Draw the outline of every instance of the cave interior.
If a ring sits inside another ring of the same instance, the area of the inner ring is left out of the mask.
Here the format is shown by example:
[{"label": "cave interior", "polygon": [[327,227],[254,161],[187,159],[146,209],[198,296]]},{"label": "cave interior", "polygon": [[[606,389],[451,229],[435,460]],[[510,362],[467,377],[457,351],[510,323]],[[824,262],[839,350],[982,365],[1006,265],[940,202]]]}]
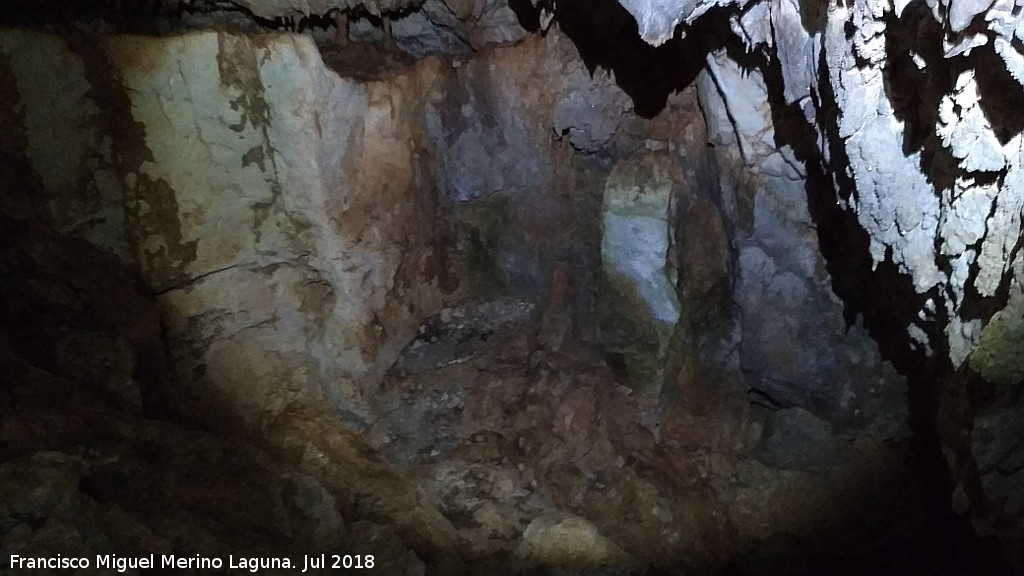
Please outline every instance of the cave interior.
[{"label": "cave interior", "polygon": [[1009,1],[893,0],[8,0],[0,10],[0,572],[14,574],[284,574],[489,575],[952,576],[1024,574],[1024,4]]}]

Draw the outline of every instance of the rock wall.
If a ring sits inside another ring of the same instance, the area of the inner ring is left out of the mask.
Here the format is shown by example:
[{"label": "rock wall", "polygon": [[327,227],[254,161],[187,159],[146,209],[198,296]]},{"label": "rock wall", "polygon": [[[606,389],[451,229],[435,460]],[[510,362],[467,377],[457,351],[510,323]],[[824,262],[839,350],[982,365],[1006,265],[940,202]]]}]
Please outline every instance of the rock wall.
[{"label": "rock wall", "polygon": [[[732,59],[749,62],[751,53],[769,57],[758,66],[772,80],[767,95],[779,135],[797,149],[799,161],[816,182],[808,199],[817,225],[835,225],[845,238],[832,240],[818,230],[837,291],[846,303],[864,315],[866,326],[911,380],[913,422],[922,436],[933,435],[941,445],[950,480],[944,488],[961,512],[971,509],[978,532],[990,535],[994,526],[1015,524],[1018,446],[993,434],[994,423],[1020,410],[1019,389],[1024,377],[1017,364],[1019,344],[1009,345],[1008,335],[1019,334],[1021,211],[1024,189],[1018,179],[1022,127],[1018,116],[1022,57],[1014,43],[1021,33],[1020,6],[1007,1],[992,4],[949,1],[829,4],[821,2],[679,2],[621,4],[636,17],[645,40],[658,44],[700,18],[710,18],[718,7],[747,54],[736,51]],[[1014,529],[1001,529],[1003,537],[1016,539]],[[729,117],[739,127],[742,118]]]},{"label": "rock wall", "polygon": [[[368,394],[425,317],[438,311],[447,293],[453,299],[481,293],[482,286],[534,301],[544,296],[558,261],[580,268],[596,257],[596,239],[577,243],[575,230],[588,226],[586,212],[573,212],[574,203],[588,204],[572,193],[573,178],[589,179],[573,158],[604,154],[630,105],[608,79],[592,81],[564,38],[535,39],[517,51],[495,51],[465,63],[430,58],[367,82],[340,76],[326,66],[309,37],[290,35],[251,36],[207,32],[174,37],[51,35],[11,30],[1,40],[7,90],[5,210],[13,216],[38,220],[71,237],[81,238],[137,267],[161,309],[179,383],[165,391],[172,405],[199,420],[258,430],[292,401],[327,402],[335,414],[356,427],[369,425],[375,418]],[[534,90],[536,81],[554,87],[549,91]],[[590,297],[578,290],[574,306]],[[583,322],[577,310],[569,322]]]},{"label": "rock wall", "polygon": [[[343,81],[324,67],[316,49],[307,39],[283,36],[259,38],[209,33],[167,39],[131,37],[61,39],[40,34],[15,32],[4,35],[3,51],[19,117],[4,118],[5,125],[28,140],[24,153],[11,151],[24,172],[38,174],[38,215],[66,234],[88,239],[136,264],[160,306],[181,386],[168,391],[175,405],[203,421],[231,421],[257,427],[295,399],[324,401],[356,421],[371,418],[360,384],[380,377],[420,319],[439,307],[445,255],[436,246],[435,197],[420,110],[430,90],[403,90],[400,85],[435,82],[441,71],[429,65],[391,85],[360,85]],[[54,109],[69,114],[50,129],[37,124]]]},{"label": "rock wall", "polygon": [[[290,33],[197,32],[157,36],[0,30],[0,213],[18,246],[0,261],[17,279],[2,317],[12,327],[55,302],[57,312],[26,333],[48,353],[32,355],[15,345],[20,378],[35,383],[21,362],[64,373],[125,409],[250,434],[317,494],[315,510],[286,521],[320,523],[325,538],[338,538],[338,522],[319,508],[340,508],[361,537],[382,530],[406,559],[408,544],[435,569],[511,557],[526,567],[612,563],[628,573],[647,562],[717,568],[731,559],[770,567],[761,554],[790,556],[830,534],[851,531],[856,547],[902,557],[931,519],[895,497],[920,471],[949,466],[955,481],[936,490],[1000,535],[1020,512],[1019,390],[1020,210],[1014,167],[1020,138],[1004,66],[1013,54],[938,52],[946,10],[934,18],[919,5],[830,7],[785,1],[624,3],[638,22],[602,4],[589,13],[576,4],[426,3],[377,31],[377,13],[395,6],[366,7],[375,17],[350,27],[352,44]],[[83,261],[104,261],[105,280],[55,281],[66,244],[83,246]],[[341,5],[238,2],[262,17],[324,17]],[[73,292],[90,290],[87,319],[66,326],[64,310],[77,319]],[[28,464],[66,475],[69,459]],[[96,290],[124,301],[121,315]],[[424,569],[411,552],[404,570]],[[527,37],[512,19],[543,33]],[[699,38],[677,38],[680,23]],[[110,289],[135,281],[140,291]]]},{"label": "rock wall", "polygon": [[736,368],[743,373],[745,382],[767,401],[787,407],[808,408],[840,425],[871,428],[883,438],[906,437],[906,384],[880,356],[878,348],[862,325],[845,323],[843,303],[835,296],[818,238],[817,226],[808,207],[806,172],[791,146],[778,144],[765,79],[757,70],[745,71],[723,51],[709,55],[707,68],[699,80],[700,95],[721,176],[716,202],[735,251],[733,298],[737,305]]}]

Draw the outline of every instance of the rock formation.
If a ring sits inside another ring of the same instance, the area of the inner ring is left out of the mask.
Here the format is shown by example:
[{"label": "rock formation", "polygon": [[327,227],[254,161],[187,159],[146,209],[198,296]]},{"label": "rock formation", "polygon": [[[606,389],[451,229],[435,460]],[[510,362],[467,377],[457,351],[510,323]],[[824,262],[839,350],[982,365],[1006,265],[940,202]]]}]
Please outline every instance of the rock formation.
[{"label": "rock formation", "polygon": [[167,555],[237,557],[373,554],[380,573],[789,574],[1003,574],[1024,569],[1024,361],[1023,167],[1024,9],[1013,2],[721,0],[477,1],[233,0],[79,2],[52,0],[0,8],[0,480],[0,547],[4,557]]}]

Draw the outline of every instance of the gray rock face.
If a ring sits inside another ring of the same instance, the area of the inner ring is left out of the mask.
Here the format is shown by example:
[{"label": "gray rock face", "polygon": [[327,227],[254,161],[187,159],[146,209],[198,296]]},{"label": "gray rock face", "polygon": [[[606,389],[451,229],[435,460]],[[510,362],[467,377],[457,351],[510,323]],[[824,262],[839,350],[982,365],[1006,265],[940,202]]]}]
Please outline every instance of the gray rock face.
[{"label": "gray rock face", "polygon": [[607,310],[603,322],[603,344],[607,350],[625,355],[633,386],[658,392],[665,377],[663,369],[670,336],[679,319],[680,308],[675,288],[674,267],[670,255],[670,243],[673,231],[671,213],[674,185],[665,166],[671,159],[664,155],[646,155],[637,160],[621,161],[614,167],[606,180],[602,208],[602,237],[601,242],[602,278],[599,307]]},{"label": "gray rock face", "polygon": [[[871,238],[870,256],[878,263],[888,259],[913,278],[914,288],[923,294],[938,288],[941,298],[929,301],[907,332],[925,350],[945,349],[953,365],[962,365],[978,342],[983,322],[961,312],[965,301],[972,292],[989,299],[1004,282],[1011,281],[1010,257],[1020,233],[1021,187],[1016,181],[1020,141],[1004,132],[1005,119],[994,122],[983,112],[981,86],[992,86],[992,72],[977,68],[982,62],[971,62],[925,116],[936,119],[934,126],[912,126],[913,130],[932,130],[960,174],[944,185],[935,171],[948,169],[928,162],[939,151],[931,143],[925,148],[906,150],[907,124],[917,124],[895,108],[885,68],[894,45],[910,52],[923,78],[944,64],[927,55],[935,52],[939,59],[970,55],[971,48],[990,43],[1006,67],[993,72],[1018,78],[1023,57],[1010,45],[1020,26],[1013,2],[934,1],[928,2],[936,19],[955,36],[951,44],[938,35],[923,32],[917,45],[889,38],[883,18],[892,12],[907,30],[926,30],[925,13],[900,1],[891,9],[875,2],[855,3],[852,7],[827,10],[786,1],[767,10],[762,2],[734,21],[734,28],[749,46],[772,45],[779,57],[786,103],[801,103],[810,122],[817,116],[807,97],[819,91],[818,78],[828,78],[839,112],[837,128],[856,188],[850,206]],[[642,37],[653,43],[660,43],[679,22],[689,22],[719,2],[675,2],[671,4],[622,2],[641,24]],[[945,310],[949,324],[934,326],[936,306]],[[933,342],[923,334],[937,327],[945,341]],[[823,46],[827,69],[818,69],[819,46]],[[988,27],[963,33],[976,18]],[[773,25],[771,32],[759,25],[765,15]],[[992,184],[982,174],[1000,174],[998,183]],[[939,269],[942,259],[949,259],[949,268]],[[938,255],[930,245],[935,241],[941,245]]]},{"label": "gray rock face", "polygon": [[692,0],[681,2],[677,0],[657,0],[653,1],[635,0],[624,0],[620,3],[636,18],[641,36],[644,40],[656,46],[671,38],[675,28],[693,9],[699,2]]},{"label": "gray rock face", "polygon": [[871,422],[881,436],[904,436],[905,391],[894,370],[880,359],[878,350],[862,326],[845,327],[842,305],[830,289],[830,280],[818,243],[818,235],[807,206],[803,168],[790,147],[776,147],[765,83],[757,72],[745,72],[722,53],[714,53],[699,81],[701,101],[722,174],[719,205],[730,208],[723,211],[736,252],[736,283],[733,297],[738,307],[739,364],[751,386],[784,405],[811,408],[845,423]]},{"label": "gray rock face", "polygon": [[[400,260],[421,271],[429,258],[430,244],[429,216],[413,206],[426,200],[413,184],[417,152],[404,141],[389,138],[405,130],[389,118],[390,101],[375,109],[370,92],[327,71],[309,39],[280,37],[270,41],[275,57],[257,62],[254,45],[243,37],[201,33],[164,46],[158,38],[117,39],[96,46],[97,54],[119,67],[120,85],[108,88],[113,96],[101,106],[89,95],[77,91],[83,116],[70,129],[84,135],[66,139],[67,147],[47,147],[47,156],[29,154],[25,160],[37,169],[62,179],[61,170],[75,170],[75,142],[102,127],[105,114],[131,114],[124,133],[108,134],[105,156],[96,159],[107,167],[88,177],[99,199],[121,195],[120,230],[115,232],[98,217],[75,233],[86,238],[109,231],[114,233],[103,246],[125,242],[152,292],[158,293],[179,375],[190,385],[171,393],[186,404],[206,397],[230,398],[232,387],[245,387],[247,399],[228,411],[248,426],[282,409],[296,394],[315,393],[348,413],[368,415],[356,381],[383,372],[420,319],[408,306],[428,310],[437,303],[437,293],[420,301],[421,288],[401,305],[404,329],[386,319],[387,292],[433,283],[394,273]],[[71,67],[52,66],[57,75],[78,73],[79,81],[97,85],[102,79],[84,76],[87,61],[61,40],[12,34],[0,41],[30,118],[35,113],[34,97],[51,92],[19,54],[70,61]],[[419,229],[409,221],[403,233],[413,243],[388,255],[390,240],[366,232],[368,224],[404,206],[428,227]],[[343,168],[354,158],[389,157],[387,180]],[[77,205],[57,179],[42,184],[56,206]],[[48,169],[49,163],[60,159],[64,168]],[[123,112],[114,112],[111,102],[123,103]],[[334,122],[337,113],[353,121]],[[344,227],[344,236],[329,232]],[[194,71],[180,74],[179,65]],[[365,132],[374,143],[360,139]],[[366,203],[354,199],[365,193]]]},{"label": "gray rock face", "polygon": [[[817,133],[817,152],[803,152],[801,160],[833,172],[836,203],[853,215],[867,237],[867,254],[875,265],[893,266],[910,281],[909,305],[897,316],[903,325],[902,350],[919,350],[933,366],[966,367],[985,373],[1001,401],[1015,405],[1022,377],[1019,362],[1022,215],[1024,184],[1020,179],[1023,128],[1015,111],[1024,99],[1020,85],[1024,59],[1017,47],[1024,30],[1019,1],[931,0],[926,4],[896,1],[893,5],[865,0],[838,6],[800,2],[758,3],[731,17],[732,31],[751,49],[767,49],[778,61],[769,65],[780,81],[769,98],[778,106],[798,106],[808,126]],[[779,269],[791,275],[774,283],[791,302],[799,302],[820,291],[807,288],[806,280],[814,277],[791,241],[784,253],[772,250],[788,244],[756,230],[758,225],[802,193],[794,187],[753,200],[754,246],[740,246],[740,270],[755,269],[738,288],[741,296]],[[621,2],[639,21],[645,39],[658,43],[679,23],[688,21],[714,3],[679,1],[671,9],[664,4]],[[815,370],[815,359],[772,366],[775,348],[757,352],[757,343],[769,341],[763,336],[743,338],[747,366],[759,365],[761,373],[778,375],[779,384],[766,389],[786,397],[786,380],[802,380]],[[1016,448],[1012,442],[985,432],[970,450],[983,461]],[[750,122],[740,107],[726,105],[722,133],[745,134]],[[764,326],[776,333],[795,330],[794,310],[773,322],[755,318],[748,327]],[[740,93],[737,77],[719,73],[716,86],[723,95]],[[817,349],[824,366],[838,363],[833,344]],[[989,432],[997,412],[982,412],[974,424]],[[1007,486],[987,476],[986,485],[1005,495]],[[751,145],[739,145],[745,159],[756,156]],[[710,62],[708,74],[728,68]],[[788,217],[807,222],[806,218],[790,211]],[[969,426],[970,417],[950,426]],[[939,433],[955,444],[954,433]]]},{"label": "gray rock face", "polygon": [[386,38],[382,27],[368,18],[349,18],[349,37],[358,41],[393,41],[397,47],[416,58],[440,54],[467,58],[476,51],[492,45],[507,45],[522,40],[528,33],[519,24],[515,14],[506,2],[487,0],[483,2],[445,2],[441,0],[427,0],[409,9],[385,17],[389,19],[391,36]]}]

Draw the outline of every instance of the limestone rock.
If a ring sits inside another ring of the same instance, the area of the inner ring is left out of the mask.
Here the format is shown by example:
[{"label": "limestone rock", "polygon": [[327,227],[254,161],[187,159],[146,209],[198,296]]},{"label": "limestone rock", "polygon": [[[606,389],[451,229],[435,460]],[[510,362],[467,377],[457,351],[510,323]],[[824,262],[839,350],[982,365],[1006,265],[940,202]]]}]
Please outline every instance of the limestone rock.
[{"label": "limestone rock", "polygon": [[596,527],[586,519],[574,516],[542,516],[532,521],[523,533],[521,542],[516,549],[515,555],[519,561],[527,565],[543,565],[567,567],[593,567],[605,565],[617,566],[625,563],[627,559],[621,550],[612,542],[600,534]]},{"label": "limestone rock", "polygon": [[[716,144],[715,155],[722,174],[716,202],[736,252],[734,263],[736,282],[732,298],[739,305],[739,364],[749,374],[758,374],[753,388],[765,393],[785,407],[800,407],[817,411],[821,416],[856,427],[869,425],[880,438],[906,436],[904,382],[881,360],[878,348],[861,326],[847,327],[843,319],[843,306],[832,290],[815,223],[807,204],[803,171],[791,148],[771,145],[775,139],[765,80],[756,73],[746,73],[721,53],[715,53],[699,80],[701,103],[708,125],[709,139]],[[796,335],[815,333],[814,339],[806,340]]]},{"label": "limestone rock", "polygon": [[601,253],[604,278],[601,297],[603,341],[608,349],[625,354],[632,385],[642,389],[659,389],[663,375],[660,366],[664,361],[669,335],[679,316],[679,305],[675,292],[673,268],[668,258],[671,233],[670,208],[674,186],[665,167],[665,159],[653,155],[644,157],[637,162],[621,163],[612,170],[605,185],[603,211],[603,231]]},{"label": "limestone rock", "polygon": [[[119,84],[102,87],[111,96],[101,105],[83,93],[84,109],[93,112],[74,124],[86,136],[106,125],[103,116],[128,114],[108,140],[110,170],[117,175],[108,193],[122,196],[126,238],[96,241],[105,248],[127,240],[150,288],[159,295],[183,388],[169,391],[179,406],[206,420],[200,406],[220,405],[218,421],[249,427],[263,422],[296,397],[326,398],[350,418],[370,419],[358,382],[380,377],[422,316],[438,304],[437,266],[425,174],[419,170],[423,147],[407,139],[413,118],[396,113],[405,106],[387,86],[367,87],[343,80],[325,68],[312,42],[302,37],[270,36],[256,42],[242,36],[207,33],[173,39],[120,37],[98,42],[85,56],[49,36],[6,36],[4,54],[12,56],[38,40],[45,58],[83,63],[99,57],[118,70]],[[34,97],[48,90],[46,83],[28,84],[33,75],[16,75],[27,110],[35,110]],[[376,221],[399,218],[408,225],[377,233]],[[57,175],[42,156],[26,159],[38,170]],[[375,165],[385,157],[386,173],[346,168]],[[49,69],[61,76],[77,69],[56,65]],[[81,234],[91,239],[109,227],[98,227]],[[437,77],[434,67],[422,68],[423,79]],[[63,186],[55,179],[48,189],[57,195]]]},{"label": "limestone rock", "polygon": [[514,43],[523,39],[527,33],[518,23],[516,16],[507,3],[494,0],[483,0],[479,2],[466,2],[463,8],[454,11],[450,6],[457,3],[438,0],[427,0],[416,10],[410,11],[404,16],[395,20],[392,27],[395,42],[403,50],[419,58],[439,53],[466,56],[489,45]]}]

